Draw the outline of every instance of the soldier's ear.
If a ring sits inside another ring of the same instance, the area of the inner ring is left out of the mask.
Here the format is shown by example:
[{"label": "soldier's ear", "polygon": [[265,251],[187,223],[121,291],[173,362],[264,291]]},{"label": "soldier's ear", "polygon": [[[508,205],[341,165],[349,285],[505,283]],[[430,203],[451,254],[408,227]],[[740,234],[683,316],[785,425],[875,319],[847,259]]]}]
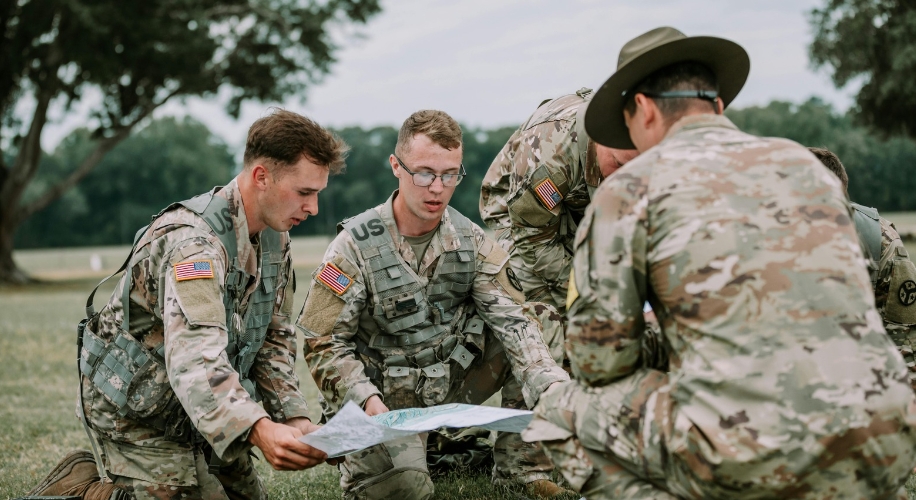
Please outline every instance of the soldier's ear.
[{"label": "soldier's ear", "polygon": [[396,177],[400,177],[399,176],[398,174],[400,165],[397,159],[394,155],[395,154],[391,154],[390,156],[389,154],[389,163],[391,167],[393,175]]},{"label": "soldier's ear", "polygon": [[253,184],[261,190],[266,189],[269,184],[270,177],[270,173],[263,164],[257,163],[252,167],[250,175]]}]

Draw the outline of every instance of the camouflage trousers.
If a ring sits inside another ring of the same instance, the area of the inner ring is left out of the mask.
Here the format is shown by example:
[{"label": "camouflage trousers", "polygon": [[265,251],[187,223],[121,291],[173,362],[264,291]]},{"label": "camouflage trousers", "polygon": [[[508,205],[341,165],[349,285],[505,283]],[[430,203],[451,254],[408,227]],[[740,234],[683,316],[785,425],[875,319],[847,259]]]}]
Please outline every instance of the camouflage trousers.
[{"label": "camouflage trousers", "polygon": [[[386,499],[399,500],[424,499],[432,497],[434,489],[427,467],[426,454],[426,435],[404,438],[375,446],[347,456],[339,466],[341,473],[340,483],[346,499]],[[501,391],[503,408],[526,409],[520,385],[512,374],[507,357],[502,346],[493,335],[487,335],[485,351],[468,369],[452,380],[448,394],[440,404],[454,403],[481,404],[498,391]],[[540,479],[548,479],[553,466],[539,444],[523,442],[518,434],[499,432],[493,449],[494,459],[493,481],[497,484],[523,484]],[[408,394],[395,399],[400,404],[390,405],[391,409],[424,406],[418,401],[410,402],[412,396]],[[385,397],[386,405],[389,400],[387,393]]]},{"label": "camouflage trousers", "polygon": [[208,473],[207,454],[198,447],[190,448],[160,439],[154,439],[135,444],[102,440],[107,469],[115,484],[133,492],[136,500],[169,499],[205,500],[246,499],[267,499],[267,493],[248,455],[244,455],[234,462],[221,466],[219,473],[215,475]]},{"label": "camouflage trousers", "polygon": [[916,445],[912,429],[888,431],[889,422],[876,417],[872,426],[864,429],[851,429],[844,436],[833,436],[841,453],[796,442],[752,465],[738,464],[712,449],[699,430],[679,412],[668,391],[668,374],[645,368],[630,376],[603,387],[586,388],[573,381],[556,385],[542,395],[535,409],[535,418],[522,435],[525,440],[539,440],[570,485],[588,499],[662,499],[769,498],[850,499],[907,498],[902,485],[911,471]]}]

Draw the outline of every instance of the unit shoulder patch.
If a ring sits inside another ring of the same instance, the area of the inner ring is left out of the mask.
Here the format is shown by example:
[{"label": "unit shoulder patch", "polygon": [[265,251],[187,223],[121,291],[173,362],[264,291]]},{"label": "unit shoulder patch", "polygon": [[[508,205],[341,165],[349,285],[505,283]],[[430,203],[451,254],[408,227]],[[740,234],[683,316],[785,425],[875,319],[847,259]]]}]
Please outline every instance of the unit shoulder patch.
[{"label": "unit shoulder patch", "polygon": [[904,306],[909,306],[916,303],[916,283],[912,280],[905,280],[900,286],[897,293],[900,303]]},{"label": "unit shoulder patch", "polygon": [[353,279],[345,273],[333,263],[327,262],[316,276],[316,280],[325,285],[338,295],[343,295],[349,289],[353,282]]},{"label": "unit shoulder patch", "polygon": [[214,278],[213,265],[211,260],[196,260],[180,262],[173,265],[175,276],[177,282],[199,279],[210,279]]},{"label": "unit shoulder patch", "polygon": [[563,196],[562,196],[554,183],[550,178],[546,178],[534,187],[534,191],[540,201],[548,210],[552,210],[554,208],[563,200]]}]

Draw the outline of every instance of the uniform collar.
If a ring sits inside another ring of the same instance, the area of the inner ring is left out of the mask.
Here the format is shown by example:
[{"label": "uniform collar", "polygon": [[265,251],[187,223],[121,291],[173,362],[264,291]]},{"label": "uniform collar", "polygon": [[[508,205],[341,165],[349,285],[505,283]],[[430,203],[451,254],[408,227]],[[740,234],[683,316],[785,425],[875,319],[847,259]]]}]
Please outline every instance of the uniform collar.
[{"label": "uniform collar", "polygon": [[214,194],[227,199],[231,218],[236,235],[238,260],[242,269],[250,275],[257,275],[258,265],[257,250],[255,246],[260,240],[260,232],[252,238],[248,238],[248,227],[247,218],[241,194],[239,190],[237,179],[234,179]]},{"label": "uniform collar", "polygon": [[685,116],[676,121],[670,128],[664,136],[663,141],[673,136],[693,130],[703,128],[724,128],[734,130],[739,130],[725,115],[720,115],[708,113],[704,113]]},{"label": "uniform collar", "polygon": [[[412,248],[407,240],[402,236],[397,227],[393,213],[393,199],[400,194],[396,189],[385,203],[376,208],[383,222],[388,229],[401,255],[408,263],[417,263],[421,273],[444,252],[457,250],[461,244],[460,235],[451,220],[450,214],[448,209],[444,212],[438,228],[438,234],[431,240],[425,256],[414,256]],[[416,260],[407,257],[412,255]]]}]

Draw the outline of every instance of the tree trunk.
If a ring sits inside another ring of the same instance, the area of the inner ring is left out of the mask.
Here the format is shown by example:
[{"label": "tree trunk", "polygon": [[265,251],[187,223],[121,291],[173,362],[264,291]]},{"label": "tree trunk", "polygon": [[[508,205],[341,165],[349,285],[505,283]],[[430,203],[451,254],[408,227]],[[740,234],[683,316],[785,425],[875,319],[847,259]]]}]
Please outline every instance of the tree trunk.
[{"label": "tree trunk", "polygon": [[4,224],[0,224],[0,283],[7,284],[24,284],[36,281],[16,264],[13,258],[13,241],[16,228]]}]

